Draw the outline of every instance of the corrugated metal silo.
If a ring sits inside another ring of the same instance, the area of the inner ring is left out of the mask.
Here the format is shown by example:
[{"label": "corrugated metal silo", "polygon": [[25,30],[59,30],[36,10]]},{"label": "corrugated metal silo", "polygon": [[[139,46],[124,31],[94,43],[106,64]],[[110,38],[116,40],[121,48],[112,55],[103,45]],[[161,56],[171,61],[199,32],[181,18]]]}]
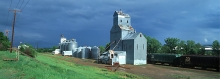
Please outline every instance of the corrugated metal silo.
[{"label": "corrugated metal silo", "polygon": [[86,51],[86,47],[82,47],[81,56],[82,59],[85,59]]},{"label": "corrugated metal silo", "polygon": [[74,48],[72,51],[72,57],[75,57],[75,53],[77,52],[77,48]]},{"label": "corrugated metal silo", "polygon": [[74,53],[73,56],[73,57],[77,57],[78,48],[75,48],[74,52],[72,53]]},{"label": "corrugated metal silo", "polygon": [[60,51],[58,51],[62,53],[62,43],[59,43],[59,45],[60,49],[59,47]]},{"label": "corrugated metal silo", "polygon": [[91,47],[89,46],[90,47],[86,47],[85,50],[85,58],[91,58],[90,55],[91,57],[90,53],[91,55]]},{"label": "corrugated metal silo", "polygon": [[66,48],[66,42],[63,42],[63,51],[66,51],[65,46]]},{"label": "corrugated metal silo", "polygon": [[61,46],[61,50],[62,48],[61,53],[62,55],[64,50],[65,52],[65,46],[64,41]]},{"label": "corrugated metal silo", "polygon": [[70,51],[69,48],[69,42],[66,42],[65,47],[65,51]]},{"label": "corrugated metal silo", "polygon": [[65,51],[72,51],[70,50],[69,49],[69,42],[70,44],[69,40],[66,40],[65,47]]},{"label": "corrugated metal silo", "polygon": [[91,59],[98,59],[98,57],[100,50],[97,46],[95,46],[91,48]]},{"label": "corrugated metal silo", "polygon": [[77,48],[77,42],[73,39],[69,42],[68,46],[68,50],[75,50],[73,49]]},{"label": "corrugated metal silo", "polygon": [[82,47],[79,47],[77,51],[76,57],[81,58],[80,54],[82,49]]}]

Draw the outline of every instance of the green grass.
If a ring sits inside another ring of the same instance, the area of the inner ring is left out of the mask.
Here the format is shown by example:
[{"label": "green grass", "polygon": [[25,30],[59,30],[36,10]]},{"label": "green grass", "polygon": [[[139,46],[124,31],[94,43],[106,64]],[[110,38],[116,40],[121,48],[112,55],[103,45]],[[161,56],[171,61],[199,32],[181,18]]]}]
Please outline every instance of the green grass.
[{"label": "green grass", "polygon": [[22,55],[20,55],[20,60],[18,61],[3,61],[4,58],[15,58],[15,53],[10,53],[7,51],[0,51],[0,79],[144,79],[144,77],[131,74],[123,72],[109,72],[108,70],[94,67],[75,64],[74,63],[61,60],[54,58],[49,57],[43,54],[38,54],[38,57],[37,55],[36,60]]}]

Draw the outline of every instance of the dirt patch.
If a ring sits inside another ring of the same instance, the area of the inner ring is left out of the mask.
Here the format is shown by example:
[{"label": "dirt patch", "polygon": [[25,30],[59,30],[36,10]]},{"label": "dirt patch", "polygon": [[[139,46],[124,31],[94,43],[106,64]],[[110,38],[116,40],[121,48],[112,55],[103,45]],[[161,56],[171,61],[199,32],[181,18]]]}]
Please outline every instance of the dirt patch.
[{"label": "dirt patch", "polygon": [[[130,69],[123,68],[119,68],[118,67],[117,72],[126,72],[144,76],[149,77],[156,79],[219,79],[220,77],[220,73],[218,72],[206,70],[193,69],[187,68],[174,67],[170,66],[160,65],[146,64],[148,65],[140,65],[136,66],[132,65],[121,65],[126,67]],[[77,64],[83,65],[92,66],[100,68],[107,68],[104,66],[109,66],[109,65],[93,63],[95,62],[95,60],[87,59],[82,59],[71,57],[58,57],[62,55],[56,55],[46,54],[47,56],[57,58],[61,60],[67,61],[69,62],[73,62]]]}]

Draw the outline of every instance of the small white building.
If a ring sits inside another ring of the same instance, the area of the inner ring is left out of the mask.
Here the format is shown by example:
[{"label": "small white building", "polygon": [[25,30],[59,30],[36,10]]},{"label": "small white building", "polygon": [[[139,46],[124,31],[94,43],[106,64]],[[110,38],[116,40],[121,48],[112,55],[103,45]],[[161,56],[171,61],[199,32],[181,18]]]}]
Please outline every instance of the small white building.
[{"label": "small white building", "polygon": [[101,63],[110,64],[112,65],[117,62],[120,64],[126,64],[126,51],[116,51],[110,50],[108,51],[103,53],[100,57],[101,58],[99,58]]},{"label": "small white building", "polygon": [[60,49],[55,49],[55,51],[52,51],[52,54],[60,54]]},{"label": "small white building", "polygon": [[119,64],[126,64],[126,51],[115,51],[109,50],[113,53],[112,56],[113,54],[112,63],[111,61],[112,65],[116,62],[119,62]]}]

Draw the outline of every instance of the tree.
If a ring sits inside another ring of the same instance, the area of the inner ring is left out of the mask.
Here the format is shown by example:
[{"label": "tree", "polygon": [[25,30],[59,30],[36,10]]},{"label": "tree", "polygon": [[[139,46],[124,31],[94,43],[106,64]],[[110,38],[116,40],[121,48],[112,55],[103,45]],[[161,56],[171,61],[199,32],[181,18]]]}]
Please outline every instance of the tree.
[{"label": "tree", "polygon": [[105,47],[103,46],[99,46],[100,52],[100,53],[104,53],[105,51]]},{"label": "tree", "polygon": [[219,55],[220,51],[219,48],[220,50],[220,45],[218,41],[219,40],[214,40],[216,41],[213,41],[212,47],[214,55],[220,56]]},{"label": "tree", "polygon": [[195,48],[195,42],[192,40],[187,40],[186,45],[186,49],[185,47],[186,51],[186,54],[195,54],[195,52],[193,48]]},{"label": "tree", "polygon": [[167,38],[164,40],[166,44],[164,45],[167,46],[169,49],[168,53],[175,53],[175,50],[174,50],[177,45],[178,47],[178,43],[181,41],[177,38]]},{"label": "tree", "polygon": [[157,39],[149,37],[149,36],[144,35],[147,40],[147,52],[150,53],[155,53],[159,52],[159,51],[161,48],[161,44]]},{"label": "tree", "polygon": [[164,45],[160,48],[162,49],[158,52],[163,53],[168,53],[170,50],[168,46]]},{"label": "tree", "polygon": [[183,54],[185,54],[186,50],[185,51],[186,45],[185,41],[181,40],[178,44],[177,46],[176,53]]},{"label": "tree", "polygon": [[3,46],[1,42],[0,41],[0,50]]},{"label": "tree", "polygon": [[205,47],[202,46],[200,50],[200,54],[199,52],[200,55],[205,55]]},{"label": "tree", "polygon": [[196,43],[198,44],[195,44],[194,51],[195,54],[197,55],[203,53],[203,48],[201,44],[200,43]]},{"label": "tree", "polygon": [[52,48],[53,52],[55,49],[58,49],[58,46],[53,46]]},{"label": "tree", "polygon": [[0,50],[3,51],[8,50],[9,47],[10,49],[10,42],[7,36],[5,36],[3,32],[0,32]]}]

